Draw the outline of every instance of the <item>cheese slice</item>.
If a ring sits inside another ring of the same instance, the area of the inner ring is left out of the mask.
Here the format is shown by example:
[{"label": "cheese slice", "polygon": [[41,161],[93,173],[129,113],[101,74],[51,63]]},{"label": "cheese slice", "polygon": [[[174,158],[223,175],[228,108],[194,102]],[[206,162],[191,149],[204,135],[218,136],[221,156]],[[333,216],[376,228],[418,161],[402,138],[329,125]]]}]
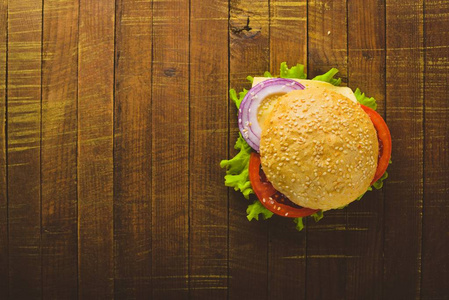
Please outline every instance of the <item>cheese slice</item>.
[{"label": "cheese slice", "polygon": [[[320,81],[316,80],[300,79],[291,79],[300,83],[306,87],[307,88],[317,87],[329,90],[340,94],[348,98],[357,104],[357,100],[352,90],[348,87],[343,87],[335,86],[327,82]],[[253,84],[252,86],[256,86],[255,85],[268,79],[271,79],[268,77],[254,77]]]}]

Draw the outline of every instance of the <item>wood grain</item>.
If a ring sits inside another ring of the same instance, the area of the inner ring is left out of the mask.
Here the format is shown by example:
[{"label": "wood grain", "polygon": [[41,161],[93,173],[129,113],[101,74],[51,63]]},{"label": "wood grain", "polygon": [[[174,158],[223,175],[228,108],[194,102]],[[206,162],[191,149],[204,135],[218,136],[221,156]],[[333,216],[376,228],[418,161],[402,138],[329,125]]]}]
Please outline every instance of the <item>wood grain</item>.
[{"label": "wood grain", "polygon": [[[268,231],[267,222],[254,220],[249,223],[246,217],[246,211],[247,205],[252,203],[256,199],[246,200],[240,193],[230,190],[229,196],[229,299],[266,299],[268,290],[268,274],[267,270],[268,248]],[[260,76],[269,68],[269,9],[267,1],[230,0],[230,87],[240,91],[244,88],[250,89],[251,85],[246,79],[247,75]],[[238,136],[237,111],[233,103],[231,103],[229,113],[229,124],[230,128],[229,151],[231,157],[235,155],[234,144]]]},{"label": "wood grain", "polygon": [[227,97],[222,97],[228,93],[228,1],[210,0],[206,6],[202,0],[191,0],[190,31],[190,159],[190,204],[189,217],[190,221],[189,248],[189,254],[190,298],[195,299],[227,299],[228,293],[228,204],[227,189],[223,184],[223,174],[217,170],[220,160],[226,158],[228,150],[228,104]]},{"label": "wood grain", "polygon": [[448,119],[449,113],[448,101],[449,87],[449,31],[449,1],[426,1],[424,11],[425,61],[424,80],[424,97],[425,101],[424,122],[424,191],[422,261],[422,274],[421,298],[426,299],[443,299],[449,295],[449,251],[449,205],[448,201],[449,187],[449,158],[448,154],[449,144],[449,123]]},{"label": "wood grain", "polygon": [[342,78],[343,83],[347,83],[347,10],[347,1],[309,0],[308,4],[308,68],[309,72],[308,76],[312,78],[317,75],[322,74],[326,72],[333,67],[339,69],[337,77]]},{"label": "wood grain", "polygon": [[76,299],[78,286],[77,281],[78,275],[77,252],[77,187],[76,183],[77,167],[77,88],[78,12],[78,1],[68,0],[63,2],[51,0],[45,2],[44,8],[43,31],[42,93],[42,143],[41,156],[42,220],[42,262],[43,298],[56,299]]},{"label": "wood grain", "polygon": [[307,25],[307,0],[286,0],[288,1],[275,0],[269,1],[270,9],[270,18],[269,29],[270,35],[269,39],[270,49],[270,70],[275,74],[279,75],[279,67],[282,62],[287,62],[287,66],[294,66],[299,63],[307,65],[307,40],[308,36]]},{"label": "wood grain", "polygon": [[137,1],[122,0],[117,2],[116,21],[116,56],[114,126],[114,198],[115,282],[115,297],[119,299],[148,299],[152,296],[151,277],[151,177],[151,138],[152,126],[151,122],[152,34],[152,6],[151,1]]},{"label": "wood grain", "polygon": [[[347,227],[346,210],[333,210],[325,213],[325,217],[318,224],[311,220],[306,225],[307,243],[306,299],[344,299],[346,295],[346,279],[344,275],[347,271],[347,262],[354,258],[347,254],[345,239],[353,229]],[[328,1],[314,0],[308,2],[308,78],[327,72],[330,68],[335,67],[340,70],[336,77],[341,77],[343,81],[347,83],[347,20],[346,1]]]},{"label": "wood grain", "polygon": [[8,12],[8,38],[7,121],[8,189],[9,243],[10,299],[32,299],[39,298],[42,292],[41,263],[41,193],[40,162],[41,124],[41,49],[42,27],[42,1],[26,0],[22,1],[9,1]]},{"label": "wood grain", "polygon": [[[370,299],[447,299],[449,271],[448,203],[449,94],[449,0],[230,0],[226,1],[176,0],[21,0],[0,0],[0,299]],[[222,184],[225,171],[219,168],[219,160],[234,156],[234,144],[238,135],[237,112],[228,95],[228,88],[250,88],[247,75],[261,76],[267,69],[277,76],[281,61],[291,66],[301,62],[307,65],[309,78],[337,66],[344,85],[361,90],[377,99],[378,109],[389,125],[393,141],[392,164],[383,190],[372,192],[346,209],[327,212],[319,224],[309,219],[303,232],[297,232],[291,219],[278,218],[247,222],[246,209],[250,201]]]},{"label": "wood grain", "polygon": [[390,129],[393,142],[392,159],[393,163],[389,168],[391,174],[384,189],[385,197],[384,229],[385,233],[384,242],[384,278],[382,298],[387,297],[397,299],[413,299],[418,298],[420,293],[421,259],[423,184],[422,178],[423,172],[423,72],[424,68],[423,57],[423,10],[422,1],[412,0],[388,0],[386,4],[386,119]]},{"label": "wood grain", "polygon": [[78,200],[79,262],[79,298],[109,299],[113,297],[114,290],[113,232],[113,112],[114,68],[114,27],[115,5],[114,1],[105,1],[84,0],[80,2],[78,88]]},{"label": "wood grain", "polygon": [[[347,218],[348,228],[356,229],[348,231],[346,239],[346,251],[352,258],[347,261],[346,286],[346,296],[350,299],[381,299],[382,292],[383,260],[382,256],[383,248],[383,194],[379,191],[374,191],[366,194],[361,201],[349,205],[347,209]],[[377,111],[384,115],[385,97],[385,11],[383,0],[354,1],[348,0],[348,85],[354,90],[358,87],[369,96],[375,97],[378,105]]]},{"label": "wood grain", "polygon": [[[290,218],[283,218],[275,216],[269,221],[268,275],[268,282],[269,286],[268,299],[305,299],[306,267],[306,236],[305,231],[299,232],[295,229],[295,225]],[[287,1],[271,0],[270,6],[270,69],[274,74],[279,75],[280,64],[285,61],[290,68],[298,63],[307,65],[307,1],[301,0],[293,0]]]},{"label": "wood grain", "polygon": [[0,120],[3,120],[0,123],[0,298],[7,298],[9,295],[9,288],[8,243],[8,210],[7,187],[7,175],[6,171],[7,167],[6,148],[7,141],[6,130],[6,98],[7,62],[7,10],[7,0],[2,0],[0,3]]},{"label": "wood grain", "polygon": [[153,3],[153,81],[152,92],[153,96],[152,107],[152,261],[153,299],[187,299],[189,294],[188,259],[188,240],[189,222],[188,218],[189,202],[189,27],[189,2],[180,0],[162,0]]}]

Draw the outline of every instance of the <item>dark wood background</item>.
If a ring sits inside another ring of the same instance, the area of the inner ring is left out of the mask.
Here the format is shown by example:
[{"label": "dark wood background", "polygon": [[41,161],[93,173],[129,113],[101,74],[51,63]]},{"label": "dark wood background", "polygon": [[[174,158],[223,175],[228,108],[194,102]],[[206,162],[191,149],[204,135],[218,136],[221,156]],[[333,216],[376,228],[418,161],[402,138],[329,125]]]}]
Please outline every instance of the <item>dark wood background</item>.
[{"label": "dark wood background", "polygon": [[[0,119],[0,170],[0,299],[267,299],[449,299],[449,0],[210,0],[0,0]],[[277,74],[280,62],[305,63],[310,77],[337,66],[344,83],[377,98],[380,113],[387,119],[393,138],[393,163],[389,169],[390,176],[382,191],[373,192],[347,209],[330,212],[317,224],[308,220],[304,232],[296,232],[291,219],[274,217],[268,221],[247,221],[245,212],[248,201],[223,185],[224,171],[218,167],[219,161],[234,154],[233,144],[237,135],[236,112],[228,97],[228,88],[249,88],[246,75],[260,75],[267,69]]]}]

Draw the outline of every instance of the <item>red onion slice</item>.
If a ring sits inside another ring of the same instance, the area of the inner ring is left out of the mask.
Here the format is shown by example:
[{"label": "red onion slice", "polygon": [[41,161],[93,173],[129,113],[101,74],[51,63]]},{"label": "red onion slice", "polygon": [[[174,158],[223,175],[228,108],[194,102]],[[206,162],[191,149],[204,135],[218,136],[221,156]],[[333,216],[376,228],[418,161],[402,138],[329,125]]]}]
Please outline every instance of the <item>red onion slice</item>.
[{"label": "red onion slice", "polygon": [[264,99],[275,94],[285,94],[291,91],[306,89],[303,85],[294,80],[282,78],[274,78],[261,82],[250,89],[242,101],[240,107],[238,117],[239,128],[242,135],[246,142],[255,150],[259,153],[260,139],[262,130],[257,118],[258,110],[260,105]]}]

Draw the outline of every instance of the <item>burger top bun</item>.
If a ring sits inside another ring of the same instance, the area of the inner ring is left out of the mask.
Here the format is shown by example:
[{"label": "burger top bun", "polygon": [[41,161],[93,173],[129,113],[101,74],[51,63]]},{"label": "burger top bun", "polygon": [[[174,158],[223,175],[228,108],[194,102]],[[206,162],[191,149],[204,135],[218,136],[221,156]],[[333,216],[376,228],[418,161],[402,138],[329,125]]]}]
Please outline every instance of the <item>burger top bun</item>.
[{"label": "burger top bun", "polygon": [[377,166],[378,154],[378,143],[376,131],[369,117],[358,104],[339,94],[318,88],[293,91],[280,97],[262,125],[262,131],[260,149],[262,167],[268,179],[276,189],[285,195],[293,202],[303,207],[325,210],[334,209],[347,205],[365,192],[373,180]]}]

